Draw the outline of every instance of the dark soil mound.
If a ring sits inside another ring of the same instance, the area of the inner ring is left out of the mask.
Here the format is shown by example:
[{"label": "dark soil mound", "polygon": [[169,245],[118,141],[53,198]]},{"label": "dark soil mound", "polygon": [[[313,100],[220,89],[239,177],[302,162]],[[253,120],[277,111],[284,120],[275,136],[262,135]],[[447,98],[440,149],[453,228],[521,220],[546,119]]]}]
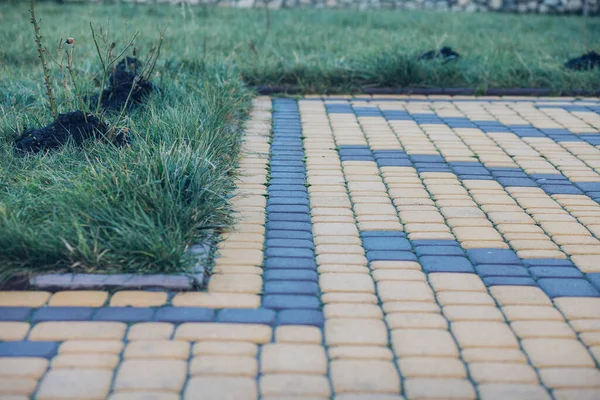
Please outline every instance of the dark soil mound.
[{"label": "dark soil mound", "polygon": [[461,56],[457,52],[453,51],[450,47],[443,47],[438,50],[432,50],[425,53],[418,58],[421,60],[443,60],[444,63],[457,59]]},{"label": "dark soil mound", "polygon": [[577,71],[589,70],[595,68],[600,68],[600,54],[593,51],[579,57],[571,59],[565,64],[565,67],[572,70],[579,70]]},{"label": "dark soil mound", "polygon": [[[135,78],[142,73],[143,66],[141,61],[136,58],[131,57],[127,57],[118,63],[112,75],[110,76],[108,88],[104,89],[101,94],[101,104],[104,109],[111,110],[121,110],[125,104],[134,83]],[[128,107],[135,105],[141,104],[148,95],[154,90],[154,86],[150,81],[144,80],[138,80],[132,92],[129,101]],[[93,105],[97,102],[97,97],[91,101]]]},{"label": "dark soil mound", "polygon": [[[87,121],[83,112],[79,111],[75,111],[64,114],[59,114],[58,118],[53,122],[45,127],[40,129],[31,129],[24,132],[15,140],[15,148],[19,151],[26,153],[34,153],[45,150],[55,149],[65,144],[71,140],[78,146],[87,140],[91,139],[95,139],[99,140],[106,137],[108,130],[108,126],[102,121],[92,114],[87,114]],[[126,141],[122,134],[119,134],[115,141],[117,143]]]}]

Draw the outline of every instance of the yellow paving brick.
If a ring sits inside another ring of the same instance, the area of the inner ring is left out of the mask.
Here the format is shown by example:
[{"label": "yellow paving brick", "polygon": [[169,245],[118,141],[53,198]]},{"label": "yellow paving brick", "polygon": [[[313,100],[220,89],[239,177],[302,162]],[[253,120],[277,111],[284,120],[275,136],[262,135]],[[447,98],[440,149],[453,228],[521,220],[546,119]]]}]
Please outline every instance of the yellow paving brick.
[{"label": "yellow paving brick", "polygon": [[362,231],[377,230],[394,231],[403,231],[403,226],[398,222],[394,221],[390,221],[386,222],[377,221],[375,222],[358,222],[358,228]]},{"label": "yellow paving brick", "polygon": [[377,291],[380,298],[383,302],[392,301],[428,301],[433,300],[433,292],[430,286],[424,282],[411,282],[391,281],[377,282]]},{"label": "yellow paving brick", "polygon": [[393,360],[393,354],[389,348],[377,346],[334,346],[328,348],[328,356],[330,360],[343,359],[356,359],[361,360],[365,359],[370,360]]},{"label": "yellow paving brick", "polygon": [[588,230],[582,225],[577,222],[558,222],[546,221],[541,224],[545,231],[552,236],[557,235],[563,235],[567,234],[571,236],[589,236],[590,234]]},{"label": "yellow paving brick", "polygon": [[600,298],[571,297],[573,298],[565,297],[560,298],[556,298],[554,302],[558,308],[569,320],[574,319],[600,319]]},{"label": "yellow paving brick", "polygon": [[49,306],[66,306],[89,307],[100,307],[104,305],[108,297],[108,293],[101,291],[64,291],[53,294],[48,303]]},{"label": "yellow paving brick", "polygon": [[167,300],[167,292],[135,291],[121,291],[112,295],[110,301],[110,306],[114,306],[125,307],[129,306],[134,307],[157,307],[165,304]]},{"label": "yellow paving brick", "polygon": [[380,319],[384,317],[381,309],[378,305],[370,304],[336,303],[338,304],[326,304],[323,310],[325,318],[369,318]]},{"label": "yellow paving brick", "polygon": [[221,292],[228,293],[233,293],[256,294],[260,293],[262,289],[263,283],[262,277],[258,275],[246,274],[215,274],[210,279],[208,285],[208,291],[215,293]]},{"label": "yellow paving brick", "polygon": [[176,340],[139,340],[130,343],[126,346],[123,357],[126,359],[138,359],[142,358],[155,359],[165,358],[186,360],[189,356],[190,350],[190,345],[188,342]]},{"label": "yellow paving brick", "polygon": [[456,240],[453,234],[449,232],[413,232],[408,235],[410,240],[431,240],[429,239],[438,240]]},{"label": "yellow paving brick", "polygon": [[488,362],[475,362],[469,364],[469,369],[472,379],[478,383],[529,383],[534,384],[538,383],[538,379],[535,370],[530,366],[524,363]]},{"label": "yellow paving brick", "polygon": [[260,306],[261,298],[259,295],[238,293],[208,293],[189,292],[177,294],[172,300],[173,306],[180,307],[196,307],[219,308],[257,308]]},{"label": "yellow paving brick", "polygon": [[248,342],[218,341],[202,341],[194,344],[192,351],[194,356],[207,355],[219,355],[224,356],[231,355],[255,357],[258,351],[258,347],[257,344]]},{"label": "yellow paving brick", "polygon": [[372,261],[369,266],[374,270],[421,270],[420,264],[414,261]]},{"label": "yellow paving brick", "polygon": [[176,339],[188,341],[218,340],[225,341],[237,341],[250,342],[259,344],[271,342],[272,328],[268,326],[256,324],[211,323],[183,323],[176,328],[175,337]]},{"label": "yellow paving brick", "polygon": [[491,306],[495,306],[494,300],[488,293],[482,292],[474,292],[452,291],[437,293],[437,299],[440,305],[444,306],[457,305],[474,305]]},{"label": "yellow paving brick", "polygon": [[[555,339],[538,338],[534,339],[526,339],[521,341],[522,346],[534,365],[538,368],[551,367],[592,367],[595,365],[594,361],[587,351],[584,345],[574,339]],[[552,349],[551,353],[548,349]]]},{"label": "yellow paving brick", "polygon": [[573,399],[582,400],[596,400],[598,397],[598,389],[557,389],[553,391],[554,398],[557,400],[569,400]]},{"label": "yellow paving brick", "polygon": [[394,313],[386,316],[386,322],[390,330],[391,329],[398,329],[402,328],[413,329],[447,329],[448,324],[445,318],[438,314],[426,313]]},{"label": "yellow paving brick", "polygon": [[119,354],[122,350],[124,346],[123,342],[120,340],[67,340],[61,344],[58,350],[60,354]]},{"label": "yellow paving brick", "polygon": [[116,392],[110,395],[107,400],[179,400],[180,398],[179,394],[169,393],[164,392],[160,393],[149,392],[143,391],[130,392],[124,391],[126,392]]},{"label": "yellow paving brick", "polygon": [[50,292],[38,291],[4,291],[0,293],[0,306],[12,306],[35,307],[40,307],[44,305],[47,301],[50,296]]},{"label": "yellow paving brick", "polygon": [[387,345],[387,341],[388,333],[386,325],[380,320],[368,319],[344,319],[328,319],[325,323],[325,338],[328,346],[345,345]]},{"label": "yellow paving brick", "polygon": [[386,270],[383,269],[379,270],[375,270],[372,274],[373,278],[376,282],[385,281],[413,281],[422,282],[426,281],[426,277],[424,273],[420,271],[416,270]]},{"label": "yellow paving brick", "polygon": [[75,340],[118,340],[123,339],[127,324],[118,322],[106,322],[84,321],[79,322],[63,321],[58,322],[42,322],[35,325],[31,330],[29,336],[29,340],[36,341],[52,341]]},{"label": "yellow paving brick", "polygon": [[600,272],[600,267],[597,262],[598,258],[598,255],[572,255],[571,260],[582,272],[587,273],[595,273]]},{"label": "yellow paving brick", "polygon": [[539,370],[542,381],[545,385],[554,389],[559,388],[595,388],[600,389],[600,371],[595,368],[543,368]]},{"label": "yellow paving brick", "polygon": [[114,390],[139,390],[158,391],[179,392],[182,388],[186,378],[187,370],[187,365],[186,361],[180,360],[154,360],[150,361],[143,359],[124,360],[118,369],[114,385]]},{"label": "yellow paving brick", "polygon": [[579,334],[579,336],[581,340],[587,346],[591,346],[600,345],[600,332],[584,332]]},{"label": "yellow paving brick", "polygon": [[336,393],[386,393],[399,394],[401,389],[400,378],[396,369],[393,363],[389,361],[375,360],[335,360],[330,362],[330,374],[333,387]]},{"label": "yellow paving brick", "polygon": [[152,340],[169,339],[174,331],[174,325],[169,323],[159,322],[147,322],[143,323],[137,323],[131,326],[130,327],[127,333],[127,338],[129,341],[136,340]]},{"label": "yellow paving brick", "polygon": [[486,290],[485,286],[479,276],[474,274],[454,273],[432,273],[428,275],[430,282],[436,293],[446,291],[464,291],[468,292],[472,291],[477,292],[485,292]]},{"label": "yellow paving brick", "polygon": [[355,292],[374,293],[374,284],[372,279],[369,275],[361,274],[348,274],[328,273],[324,273],[319,276],[319,285],[322,291],[326,293],[333,292]]},{"label": "yellow paving brick", "polygon": [[[405,398],[399,395],[389,394],[378,394],[366,393],[362,394],[350,393],[343,394],[337,395],[335,397],[336,400],[405,400]],[[294,399],[290,398],[289,400],[301,400],[299,399]],[[311,399],[302,399],[303,400],[311,400]],[[281,400],[287,400],[285,399],[278,399]],[[316,399],[312,399],[313,400],[318,400]]]},{"label": "yellow paving brick", "polygon": [[443,307],[443,314],[448,320],[453,322],[464,321],[504,321],[504,316],[496,307],[490,306],[485,306],[453,305]]},{"label": "yellow paving brick", "polygon": [[48,366],[48,360],[43,358],[29,357],[0,357],[0,378],[28,378],[37,379],[44,374]]},{"label": "yellow paving brick", "polygon": [[256,400],[258,397],[258,390],[255,378],[239,377],[220,377],[213,376],[203,377],[197,376],[189,379],[184,392],[183,399],[188,400],[198,399],[200,394],[203,400]]},{"label": "yellow paving brick", "polygon": [[0,377],[0,396],[5,397],[5,395],[26,395],[29,399],[29,395],[33,393],[36,389],[38,381],[37,379],[27,378],[8,378]]},{"label": "yellow paving brick", "polygon": [[492,383],[488,384],[483,384],[478,387],[481,400],[503,400],[507,399],[516,400],[551,400],[550,396],[547,392],[541,385],[506,383]]},{"label": "yellow paving brick", "polygon": [[396,355],[399,357],[458,357],[458,350],[452,337],[447,330],[400,329],[399,329],[392,331],[391,335],[392,345]]},{"label": "yellow paving brick", "polygon": [[[317,271],[321,274],[330,274],[330,273],[338,275],[345,274],[358,274],[369,275],[370,271],[366,265],[356,265],[334,264],[328,264],[324,265],[318,266]],[[348,293],[346,292],[329,292],[332,293]]]},{"label": "yellow paving brick", "polygon": [[322,374],[323,375],[327,373],[327,357],[324,349],[321,345],[303,344],[284,344],[277,343],[275,344],[267,344],[262,347],[261,358],[261,374],[278,373]]},{"label": "yellow paving brick", "polygon": [[321,254],[316,256],[316,260],[317,264],[321,265],[334,264],[357,265],[365,265],[369,262],[364,255],[360,254]]},{"label": "yellow paving brick", "polygon": [[389,314],[398,312],[401,313],[432,313],[439,314],[441,311],[439,306],[433,301],[429,301],[427,302],[387,302],[383,304],[383,309],[385,313]]},{"label": "yellow paving brick", "polygon": [[409,357],[399,359],[398,362],[400,370],[405,378],[425,377],[448,378],[466,378],[467,375],[465,366],[461,361],[455,358],[418,357]]},{"label": "yellow paving brick", "polygon": [[570,320],[569,322],[571,326],[575,331],[579,333],[584,332],[596,332],[600,331],[600,319],[578,319],[574,320]]},{"label": "yellow paving brick", "polygon": [[[30,400],[30,397],[26,395],[12,394],[4,394],[0,393],[0,395],[2,400]],[[0,385],[1,383],[1,377],[0,379]]]},{"label": "yellow paving brick", "polygon": [[495,286],[490,288],[491,293],[501,306],[512,305],[551,305],[551,302],[548,296],[540,289],[536,287],[516,286]]},{"label": "yellow paving brick", "polygon": [[495,240],[497,241],[465,241],[461,242],[461,246],[465,249],[482,248],[507,249],[510,247],[507,244],[501,241]]},{"label": "yellow paving brick", "polygon": [[322,334],[320,328],[309,326],[278,326],[275,331],[275,341],[279,343],[295,343],[316,344],[320,344],[322,341]]},{"label": "yellow paving brick", "polygon": [[215,375],[224,376],[226,375],[240,377],[255,377],[258,372],[258,362],[255,357],[235,355],[202,355],[192,359],[190,365],[190,370],[189,372],[191,376],[200,376]]},{"label": "yellow paving brick", "polygon": [[324,304],[339,303],[352,303],[373,304],[377,304],[379,300],[373,293],[361,293],[342,292],[338,293],[326,293],[322,294],[321,299]]},{"label": "yellow paving brick", "polygon": [[13,341],[20,340],[24,339],[28,332],[30,328],[29,323],[23,322],[0,322],[0,340],[5,341]]},{"label": "yellow paving brick", "polygon": [[461,350],[462,357],[467,363],[490,362],[527,363],[527,360],[524,353],[520,349],[498,348],[470,348]]},{"label": "yellow paving brick", "polygon": [[453,322],[451,325],[451,330],[462,348],[479,347],[495,347],[518,348],[519,345],[517,339],[506,323],[500,322],[477,322],[465,321],[463,322]]},{"label": "yellow paving brick", "polygon": [[60,354],[52,359],[52,368],[54,369],[69,368],[67,369],[80,368],[105,369],[113,370],[120,362],[118,355],[112,354],[101,354],[95,353],[89,354],[82,353],[78,354]]},{"label": "yellow paving brick", "polygon": [[358,236],[358,230],[355,224],[348,224],[340,223],[330,224],[317,223],[313,225],[313,234],[316,236],[330,236],[351,235]]},{"label": "yellow paving brick", "polygon": [[435,232],[444,233],[450,233],[450,228],[446,224],[442,223],[407,223],[404,221],[401,222],[405,223],[404,228],[409,234],[416,233],[431,233]]},{"label": "yellow paving brick", "polygon": [[236,249],[224,249],[219,252],[219,257],[214,261],[219,265],[251,265],[260,266],[263,261],[264,255],[262,250]]},{"label": "yellow paving brick", "polygon": [[511,305],[509,306],[504,306],[502,310],[504,314],[509,321],[528,321],[532,320],[543,321],[563,321],[564,319],[560,312],[557,309],[550,305],[541,306],[533,305]]},{"label": "yellow paving brick", "polygon": [[42,380],[37,394],[36,398],[41,400],[46,399],[105,399],[110,389],[113,371],[109,369],[96,369],[79,368],[75,369],[51,369]]},{"label": "yellow paving brick", "polygon": [[533,321],[516,321],[511,323],[511,327],[518,336],[523,339],[528,338],[541,338],[545,337],[552,338],[574,338],[576,337],[575,333],[567,323],[560,321],[542,321],[537,320]]},{"label": "yellow paving brick", "polygon": [[536,250],[517,250],[517,254],[520,258],[524,259],[533,258],[560,259],[566,259],[567,255],[561,251],[557,250],[540,250],[534,249]]},{"label": "yellow paving brick", "polygon": [[502,240],[502,238],[498,232],[494,228],[478,227],[460,227],[455,229],[454,230],[454,234],[459,241],[481,241],[498,240]]},{"label": "yellow paving brick", "polygon": [[316,254],[355,254],[364,255],[364,249],[359,245],[317,245],[315,250]]},{"label": "yellow paving brick", "polygon": [[476,395],[475,391],[471,383],[465,379],[450,379],[428,378],[410,378],[405,381],[405,388],[407,397],[411,399],[475,399]]},{"label": "yellow paving brick", "polygon": [[329,382],[325,376],[313,375],[287,374],[268,374],[261,376],[259,381],[260,391],[262,396],[275,395],[312,396],[322,396],[329,397],[331,393]]}]

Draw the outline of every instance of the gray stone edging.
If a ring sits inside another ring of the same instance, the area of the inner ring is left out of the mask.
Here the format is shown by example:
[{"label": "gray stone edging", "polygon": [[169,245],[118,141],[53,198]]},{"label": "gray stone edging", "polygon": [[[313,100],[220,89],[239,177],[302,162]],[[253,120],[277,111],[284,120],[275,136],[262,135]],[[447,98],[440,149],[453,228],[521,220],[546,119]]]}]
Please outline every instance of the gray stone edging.
[{"label": "gray stone edging", "polygon": [[127,290],[138,289],[161,289],[177,291],[196,290],[204,288],[207,282],[209,270],[205,267],[211,263],[214,255],[215,239],[206,242],[193,245],[188,248],[187,252],[197,260],[192,271],[187,274],[104,274],[70,273],[52,273],[40,274],[29,277],[14,277],[0,286],[2,290],[12,289],[21,290],[32,289],[52,291],[67,290],[91,290],[106,289],[110,290],[119,289]]}]

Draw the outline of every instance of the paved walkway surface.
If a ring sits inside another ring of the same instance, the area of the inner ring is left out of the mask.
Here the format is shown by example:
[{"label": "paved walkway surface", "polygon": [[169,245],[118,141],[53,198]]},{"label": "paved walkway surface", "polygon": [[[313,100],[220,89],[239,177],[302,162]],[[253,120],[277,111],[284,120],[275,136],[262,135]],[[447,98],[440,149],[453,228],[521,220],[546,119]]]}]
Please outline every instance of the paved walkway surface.
[{"label": "paved walkway surface", "polygon": [[241,181],[234,202],[240,218],[234,230],[227,234],[206,293],[171,293],[153,291],[6,292],[0,294],[0,399],[141,399],[296,400],[499,399],[600,399],[600,107],[600,100],[365,96],[354,98],[257,99],[246,133]]}]

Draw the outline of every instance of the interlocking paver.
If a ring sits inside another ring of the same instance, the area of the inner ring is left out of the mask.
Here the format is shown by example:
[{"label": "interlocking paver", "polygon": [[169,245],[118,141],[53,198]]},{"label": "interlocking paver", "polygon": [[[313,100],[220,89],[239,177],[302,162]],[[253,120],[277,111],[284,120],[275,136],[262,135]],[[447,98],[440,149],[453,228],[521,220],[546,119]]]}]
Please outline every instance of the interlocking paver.
[{"label": "interlocking paver", "polygon": [[[0,293],[0,396],[28,396],[36,391],[36,398],[183,399],[296,399],[385,400],[412,399],[593,399],[600,387],[598,364],[600,360],[600,185],[600,144],[596,109],[582,108],[580,99],[561,99],[566,108],[547,108],[548,99],[504,98],[333,96],[297,100],[257,98],[246,129],[238,187],[231,202],[237,213],[236,224],[224,235],[206,291],[179,293],[163,291],[13,291]],[[70,387],[58,387],[72,378],[79,381]],[[82,386],[91,380],[90,390],[83,392]]]}]

